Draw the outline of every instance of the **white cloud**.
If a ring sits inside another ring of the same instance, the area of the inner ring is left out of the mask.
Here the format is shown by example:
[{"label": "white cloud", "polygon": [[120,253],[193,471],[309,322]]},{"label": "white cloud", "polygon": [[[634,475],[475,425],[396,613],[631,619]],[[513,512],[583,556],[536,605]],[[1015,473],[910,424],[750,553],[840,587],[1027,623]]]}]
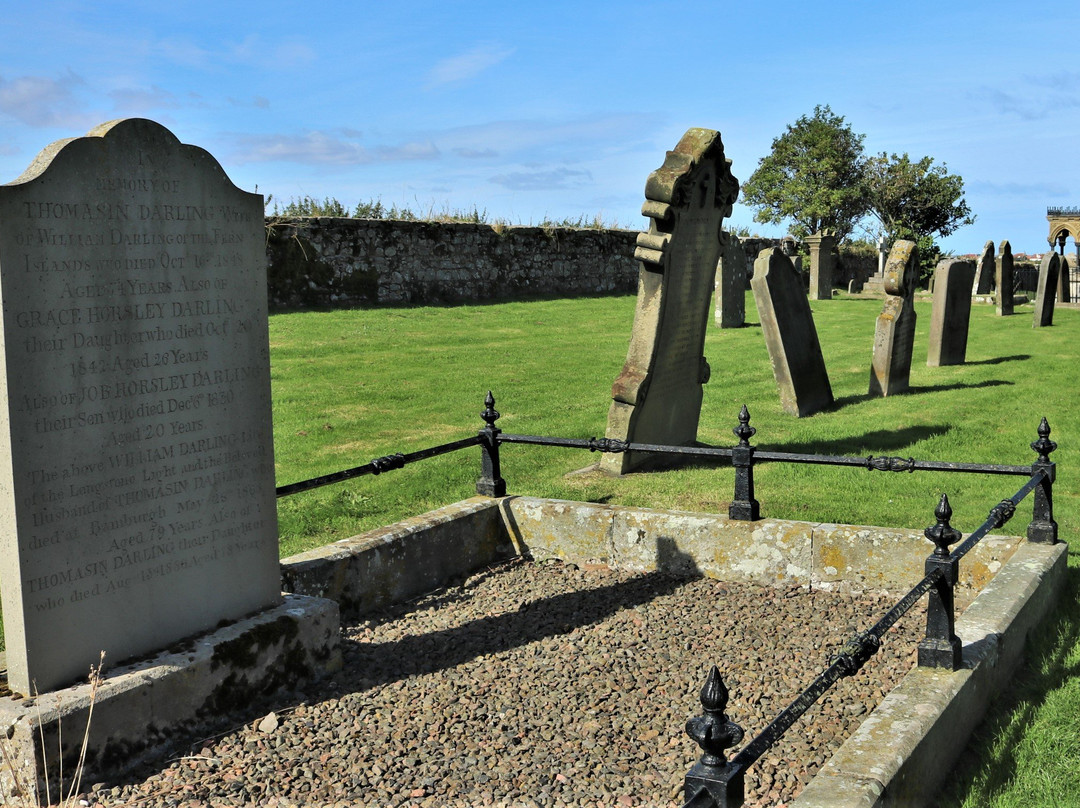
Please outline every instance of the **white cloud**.
[{"label": "white cloud", "polygon": [[37,127],[57,126],[62,127],[85,126],[87,118],[73,90],[86,84],[80,77],[70,71],[58,79],[41,76],[25,76],[9,79],[0,76],[0,112],[30,126]]},{"label": "white cloud", "polygon": [[235,136],[239,145],[232,158],[240,163],[267,162],[294,162],[307,164],[354,165],[436,159],[441,154],[432,142],[410,142],[394,145],[381,145],[366,147],[347,135],[314,131],[298,135],[282,134],[247,134]]},{"label": "white cloud", "polygon": [[465,53],[439,61],[428,74],[427,88],[459,83],[472,78],[503,61],[512,54],[515,50],[491,45],[481,45]]},{"label": "white cloud", "polygon": [[176,96],[171,92],[153,84],[150,89],[138,88],[128,88],[113,90],[109,94],[117,110],[124,115],[141,114],[154,109],[174,109],[180,106]]},{"label": "white cloud", "polygon": [[549,170],[525,172],[513,172],[492,177],[491,182],[516,191],[522,191],[564,189],[580,187],[592,180],[592,173],[586,170],[578,170],[566,168],[558,168]]}]

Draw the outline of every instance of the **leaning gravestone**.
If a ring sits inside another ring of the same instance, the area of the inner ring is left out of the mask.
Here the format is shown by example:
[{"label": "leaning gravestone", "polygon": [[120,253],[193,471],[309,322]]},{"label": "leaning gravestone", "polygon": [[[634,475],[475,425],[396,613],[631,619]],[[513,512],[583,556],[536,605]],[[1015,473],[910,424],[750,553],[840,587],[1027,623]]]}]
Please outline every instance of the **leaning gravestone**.
[{"label": "leaning gravestone", "polygon": [[885,300],[881,314],[877,318],[873,350],[869,392],[870,396],[888,396],[908,390],[916,319],[913,298],[919,270],[916,243],[905,240],[899,240],[894,243],[885,266],[884,281]]},{"label": "leaning gravestone", "polygon": [[715,287],[715,324],[721,328],[736,328],[745,326],[745,297],[747,260],[738,236],[725,232],[722,237],[722,253],[717,267]]},{"label": "leaning gravestone", "polygon": [[993,288],[995,277],[995,270],[994,245],[993,241],[987,241],[977,263],[971,293],[979,295],[989,294]]},{"label": "leaning gravestone", "polygon": [[971,289],[975,280],[976,266],[971,262],[946,259],[939,262],[934,274],[934,285],[930,331],[928,345],[927,365],[932,367],[965,363],[971,307]]},{"label": "leaning gravestone", "polygon": [[[638,298],[626,363],[613,385],[606,437],[624,441],[677,445],[695,442],[704,385],[710,372],[703,353],[714,276],[721,249],[720,235],[723,218],[729,215],[738,193],[738,181],[732,176],[718,131],[694,128],[687,131],[673,151],[668,152],[663,166],[649,175],[642,213],[651,220],[649,231],[638,235],[635,257],[640,261]],[[658,459],[637,452],[604,455],[600,468],[611,473],[624,473]]]},{"label": "leaning gravestone", "polygon": [[1052,325],[1060,265],[1060,259],[1057,253],[1051,251],[1044,255],[1040,264],[1036,293],[1033,327],[1043,327]]},{"label": "leaning gravestone", "polygon": [[1002,316],[1012,315],[1014,310],[1013,290],[1014,280],[1014,263],[1010,244],[1006,239],[999,243],[999,253],[996,264],[995,289],[995,310],[997,315]]},{"label": "leaning gravestone", "polygon": [[790,414],[803,417],[833,404],[833,396],[811,311],[801,278],[788,257],[779,248],[763,249],[756,260],[751,284],[783,409]]},{"label": "leaning gravestone", "polygon": [[10,688],[22,694],[49,690],[82,679],[103,650],[111,664],[160,649],[183,638],[280,602],[271,418],[262,197],[236,188],[209,152],[180,142],[168,130],[148,120],[134,119],[106,123],[83,137],[55,142],[44,150],[21,177],[0,188],[0,290],[3,306],[3,423],[0,429],[0,548],[0,572]]},{"label": "leaning gravestone", "polygon": [[1069,263],[1065,256],[1061,255],[1059,258],[1059,270],[1057,288],[1057,302],[1062,303],[1070,303],[1070,275],[1071,271]]}]

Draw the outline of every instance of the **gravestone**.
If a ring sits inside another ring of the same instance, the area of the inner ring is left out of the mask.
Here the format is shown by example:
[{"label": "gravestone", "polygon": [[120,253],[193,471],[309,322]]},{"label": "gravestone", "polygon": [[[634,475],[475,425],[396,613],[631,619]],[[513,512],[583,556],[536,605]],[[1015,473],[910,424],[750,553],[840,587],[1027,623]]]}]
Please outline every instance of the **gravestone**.
[{"label": "gravestone", "polygon": [[1044,255],[1040,264],[1037,284],[1033,327],[1043,327],[1052,325],[1060,266],[1060,259],[1057,253],[1050,251]]},{"label": "gravestone", "polygon": [[721,328],[736,328],[745,326],[745,307],[746,271],[747,265],[746,256],[738,236],[725,232],[722,236],[722,253],[717,266],[715,288],[715,324]]},{"label": "gravestone", "polygon": [[58,141],[42,151],[23,175],[0,189],[0,292],[3,304],[3,424],[1,428],[0,569],[10,688],[18,693],[52,690],[84,677],[103,650],[110,665],[166,647],[183,638],[281,602],[280,595],[270,395],[262,196],[237,189],[209,152],[179,142],[171,132],[150,120],[132,119],[105,123],[84,137]]},{"label": "gravestone", "polygon": [[979,295],[987,295],[993,290],[996,270],[994,254],[994,241],[987,241],[977,263],[971,293]]},{"label": "gravestone", "polygon": [[1057,302],[1062,303],[1067,303],[1071,302],[1071,298],[1070,279],[1071,269],[1068,261],[1064,255],[1059,255],[1059,270],[1057,288]]},{"label": "gravestone", "polygon": [[932,367],[965,363],[971,307],[971,290],[976,274],[976,267],[972,262],[946,259],[939,262],[934,274],[934,286],[931,321],[928,345],[927,365]]},{"label": "gravestone", "polygon": [[996,264],[995,287],[995,311],[998,316],[1008,316],[1013,314],[1014,308],[1013,296],[1014,274],[1014,263],[1010,244],[1006,239],[999,243],[999,252]]},{"label": "gravestone", "polygon": [[834,272],[836,240],[834,235],[828,232],[821,232],[804,238],[810,249],[810,264],[809,297],[814,300],[832,300],[832,281]]},{"label": "gravestone", "polygon": [[803,417],[833,404],[833,396],[808,300],[799,274],[779,248],[763,249],[756,260],[751,283],[759,316],[782,406],[786,413]]},{"label": "gravestone", "polygon": [[[651,220],[648,233],[639,233],[635,256],[640,261],[638,298],[626,363],[613,384],[606,437],[626,441],[676,445],[693,443],[696,439],[704,383],[711,373],[703,353],[713,281],[721,249],[721,226],[738,195],[738,182],[731,173],[719,132],[695,128],[688,130],[659,169],[649,174],[642,213]],[[611,473],[622,473],[663,460],[638,453],[605,454],[600,467]]]},{"label": "gravestone", "polygon": [[802,277],[802,257],[798,253],[798,243],[794,237],[790,235],[786,235],[781,240],[781,249],[784,255],[788,257],[800,278]]},{"label": "gravestone", "polygon": [[913,299],[919,271],[916,243],[905,240],[899,240],[894,243],[885,266],[884,280],[885,302],[876,322],[869,390],[870,396],[889,396],[908,390],[916,317]]}]

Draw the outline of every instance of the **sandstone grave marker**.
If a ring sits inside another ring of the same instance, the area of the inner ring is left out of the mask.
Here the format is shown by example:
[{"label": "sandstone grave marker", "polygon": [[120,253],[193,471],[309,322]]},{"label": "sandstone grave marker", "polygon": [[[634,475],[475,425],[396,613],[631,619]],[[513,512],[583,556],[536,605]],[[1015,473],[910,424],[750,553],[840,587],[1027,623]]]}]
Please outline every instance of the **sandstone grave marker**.
[{"label": "sandstone grave marker", "polygon": [[833,404],[833,396],[810,307],[799,273],[779,248],[763,249],[756,260],[751,283],[783,410],[802,418]]},{"label": "sandstone grave marker", "polygon": [[745,326],[745,298],[747,267],[746,256],[738,236],[724,232],[722,239],[722,253],[716,270],[714,322],[719,328],[736,328]]},{"label": "sandstone grave marker", "polygon": [[1014,278],[1014,262],[1010,244],[1006,239],[999,243],[999,253],[996,264],[995,285],[995,311],[998,316],[1008,316],[1013,314],[1014,310],[1013,292]]},{"label": "sandstone grave marker", "polygon": [[1052,325],[1060,266],[1060,259],[1057,253],[1050,251],[1044,255],[1040,263],[1036,293],[1033,327],[1043,327]]},{"label": "sandstone grave marker", "polygon": [[989,240],[984,244],[984,249],[977,262],[971,293],[979,295],[985,295],[991,292],[994,285],[996,269],[994,254],[994,242]]},{"label": "sandstone grave marker", "polygon": [[836,240],[833,234],[823,231],[805,238],[810,250],[810,264],[809,297],[814,300],[832,300],[832,285],[835,263],[835,254]]},{"label": "sandstone grave marker", "polygon": [[965,363],[971,308],[971,290],[976,274],[976,266],[971,262],[948,259],[939,262],[935,270],[931,322],[928,343],[927,365],[933,367]]},{"label": "sandstone grave marker", "polygon": [[280,602],[280,593],[271,422],[262,196],[236,189],[213,156],[149,120],[130,119],[102,124],[84,137],[58,141],[42,151],[23,175],[0,189],[0,286],[3,320],[0,503],[0,571],[10,688],[22,694],[53,689],[83,678],[102,650],[111,664],[163,648],[177,640]]},{"label": "sandstone grave marker", "polygon": [[909,382],[916,317],[913,301],[914,292],[918,277],[918,257],[915,242],[899,240],[894,243],[886,263],[884,278],[885,302],[876,322],[869,390],[870,396],[888,396],[907,391]]},{"label": "sandstone grave marker", "polygon": [[[606,434],[609,439],[673,445],[692,444],[696,439],[703,388],[711,372],[703,354],[713,281],[721,249],[720,235],[723,218],[729,215],[738,193],[738,183],[726,160],[719,132],[692,127],[667,155],[663,165],[648,176],[642,213],[651,220],[648,233],[639,233],[635,255],[640,260],[638,297],[626,363],[613,384]],[[605,454],[600,467],[611,473],[623,473],[658,460],[638,453]]]}]

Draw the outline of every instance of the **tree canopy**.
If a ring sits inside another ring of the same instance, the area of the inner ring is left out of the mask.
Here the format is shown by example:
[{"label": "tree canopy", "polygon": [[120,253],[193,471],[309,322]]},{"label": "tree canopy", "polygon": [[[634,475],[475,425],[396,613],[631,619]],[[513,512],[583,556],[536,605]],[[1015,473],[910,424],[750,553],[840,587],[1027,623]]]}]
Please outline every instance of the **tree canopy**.
[{"label": "tree canopy", "polygon": [[963,196],[963,178],[949,174],[944,164],[934,165],[933,159],[929,157],[913,162],[905,152],[902,156],[887,155],[883,152],[867,161],[866,176],[869,207],[884,229],[889,239],[906,238],[913,239],[922,236],[948,236],[960,227],[975,222],[969,207]]},{"label": "tree canopy", "polygon": [[838,237],[845,238],[866,211],[864,136],[855,132],[827,106],[817,105],[812,117],[802,116],[772,143],[772,152],[760,160],[758,167],[742,188],[744,203],[757,208],[755,221],[778,224],[786,220],[793,221],[792,234],[799,238],[827,229],[834,231]]}]

